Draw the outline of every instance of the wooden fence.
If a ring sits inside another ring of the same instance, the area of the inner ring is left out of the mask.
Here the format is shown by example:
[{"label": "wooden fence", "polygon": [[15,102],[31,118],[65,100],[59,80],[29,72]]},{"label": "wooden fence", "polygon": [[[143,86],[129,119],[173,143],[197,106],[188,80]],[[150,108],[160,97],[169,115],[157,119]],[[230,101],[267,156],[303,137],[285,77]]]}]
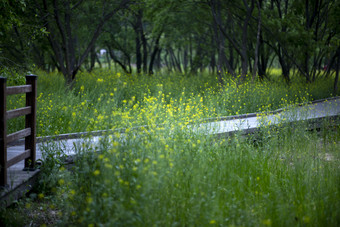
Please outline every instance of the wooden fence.
[{"label": "wooden fence", "polygon": [[[6,86],[6,78],[0,76],[0,149],[1,153],[0,162],[1,169],[0,180],[0,186],[7,186],[7,168],[25,159],[25,169],[34,169],[36,157],[36,105],[37,83],[37,75],[26,75],[26,85],[9,87]],[[24,107],[8,111],[6,105],[8,95],[21,94],[26,92],[26,106]],[[16,156],[7,161],[7,145],[12,142],[20,139],[25,137],[25,147],[24,152]],[[11,134],[7,135],[7,120],[21,116],[25,116],[25,129],[16,132]]]}]

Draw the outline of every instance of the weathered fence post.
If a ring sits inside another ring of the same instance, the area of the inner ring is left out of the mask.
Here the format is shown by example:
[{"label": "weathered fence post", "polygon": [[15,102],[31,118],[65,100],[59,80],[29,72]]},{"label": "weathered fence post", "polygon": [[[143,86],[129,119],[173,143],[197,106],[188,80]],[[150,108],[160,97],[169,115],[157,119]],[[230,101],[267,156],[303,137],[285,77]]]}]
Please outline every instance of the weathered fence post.
[{"label": "weathered fence post", "polygon": [[6,82],[7,78],[1,77],[0,78],[0,156],[1,154],[0,161],[0,186],[6,185],[7,183],[7,141],[6,143],[7,136],[6,115]]},{"label": "weathered fence post", "polygon": [[25,128],[31,128],[31,135],[27,137],[25,137],[25,150],[26,150],[30,149],[31,153],[29,158],[25,159],[25,169],[30,168],[34,168],[35,163],[36,159],[36,108],[37,86],[37,76],[35,75],[27,75],[26,78],[26,84],[32,86],[32,90],[31,92],[26,94],[26,106],[31,106],[31,114],[26,115],[25,120]]}]

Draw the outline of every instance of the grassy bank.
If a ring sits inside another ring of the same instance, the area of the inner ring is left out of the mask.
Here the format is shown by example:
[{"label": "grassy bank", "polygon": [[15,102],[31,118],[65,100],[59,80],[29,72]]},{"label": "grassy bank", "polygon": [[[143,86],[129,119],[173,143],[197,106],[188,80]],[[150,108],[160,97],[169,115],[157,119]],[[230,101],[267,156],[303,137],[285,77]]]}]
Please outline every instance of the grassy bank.
[{"label": "grassy bank", "polygon": [[[37,136],[54,135],[64,133],[131,127],[141,125],[163,124],[168,122],[191,121],[208,117],[215,117],[272,110],[292,104],[299,103],[332,96],[332,79],[319,80],[312,84],[307,84],[303,81],[295,80],[289,86],[280,80],[251,83],[250,78],[240,84],[237,79],[229,78],[225,81],[226,86],[221,88],[215,76],[207,74],[192,76],[186,76],[179,74],[160,74],[152,76],[146,76],[126,75],[104,69],[99,69],[92,73],[79,73],[75,84],[72,90],[65,87],[65,83],[62,75],[54,73],[36,72],[38,76],[38,87]],[[24,105],[24,96],[15,96],[8,100],[9,109]],[[9,121],[9,132],[21,129],[23,124],[23,119]],[[9,83],[23,83],[24,79],[19,77]]]},{"label": "grassy bank", "polygon": [[[331,126],[325,121],[320,131],[306,131],[306,121],[293,126],[282,123],[283,128],[262,126],[260,132],[255,135],[219,138],[208,136],[201,132],[194,132],[187,127],[188,123],[204,118],[272,110],[294,104],[331,96],[332,81],[325,80],[309,85],[295,81],[289,86],[279,81],[253,83],[249,81],[239,84],[229,78],[224,89],[219,86],[216,78],[205,74],[189,77],[183,75],[133,76],[99,70],[92,74],[80,74],[72,90],[65,88],[61,75],[39,73],[38,96],[38,136],[103,129],[128,128],[123,135],[116,133],[103,138],[98,144],[79,144],[74,165],[69,170],[61,161],[64,153],[52,143],[45,146],[41,180],[36,191],[30,199],[18,203],[16,207],[2,211],[1,220],[14,226],[24,224],[53,224],[83,226],[339,226],[340,222],[340,171],[339,126]],[[129,128],[139,125],[148,125],[139,135]],[[20,97],[15,97],[8,102],[13,107],[24,101]],[[18,127],[19,120],[10,123],[10,131]]]},{"label": "grassy bank", "polygon": [[[256,136],[239,136],[219,139],[183,130],[180,125],[173,124],[162,128],[153,128],[147,133],[137,136],[131,132],[126,133],[123,138],[120,134],[111,135],[95,146],[85,144],[78,147],[76,161],[71,171],[60,165],[46,165],[45,187],[50,180],[53,172],[52,186],[53,198],[58,222],[65,225],[98,226],[270,226],[338,226],[340,218],[340,207],[338,202],[340,198],[339,143],[339,127],[328,127],[326,122],[321,132],[303,130],[307,126],[302,123],[295,127],[271,128],[264,127]],[[55,148],[46,146],[45,154],[54,154]]]}]

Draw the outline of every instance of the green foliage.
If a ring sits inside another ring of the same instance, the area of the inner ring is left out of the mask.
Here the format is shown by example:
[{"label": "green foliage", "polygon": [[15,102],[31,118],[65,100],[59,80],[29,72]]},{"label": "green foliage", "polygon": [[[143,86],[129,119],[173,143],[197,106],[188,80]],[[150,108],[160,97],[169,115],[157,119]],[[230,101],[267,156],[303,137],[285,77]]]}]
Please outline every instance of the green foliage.
[{"label": "green foliage", "polygon": [[58,145],[53,142],[47,142],[40,145],[40,149],[42,150],[42,159],[36,161],[41,163],[40,170],[41,172],[39,178],[39,182],[36,186],[35,190],[37,191],[46,193],[55,191],[55,187],[58,181],[63,175],[62,170],[66,168],[64,167],[67,163],[67,156],[64,151],[66,148],[62,145]]},{"label": "green foliage", "polygon": [[[53,73],[35,72],[38,76],[37,135],[42,136],[76,132],[133,127],[142,125],[163,124],[170,120],[179,122],[192,121],[204,118],[217,117],[273,110],[289,105],[332,96],[332,78],[320,80],[316,83],[306,85],[303,81],[294,81],[290,87],[280,80],[271,82],[259,82],[251,83],[249,79],[240,85],[237,79],[229,79],[225,81],[226,86],[221,88],[216,77],[205,73],[195,76],[188,76],[174,73],[170,74],[166,73],[156,75],[152,77],[145,75],[138,76],[132,75],[125,75],[121,73],[108,70],[96,70],[95,73],[81,72],[78,76],[77,81],[72,90],[64,88],[63,75]],[[22,107],[25,101],[24,96],[16,97],[9,96],[8,109]],[[22,129],[23,125],[18,118],[10,121],[8,131],[12,132]]]},{"label": "green foliage", "polygon": [[15,86],[22,85],[26,83],[26,80],[24,75],[22,71],[17,71],[7,67],[2,67],[4,68],[0,68],[0,76],[3,77],[7,78],[7,82],[6,80],[7,86]]},{"label": "green foliage", "polygon": [[[200,69],[208,69],[227,71],[232,74],[240,72],[244,76],[254,70],[255,59],[259,59],[257,68],[261,78],[266,76],[266,70],[273,65],[283,67],[283,75],[288,83],[290,79],[290,69],[295,68],[308,83],[329,73],[325,73],[319,70],[335,60],[340,38],[339,15],[340,6],[337,0],[313,1],[260,1],[250,0],[241,2],[214,0],[207,1],[177,0],[101,1],[76,1],[56,2],[49,0],[43,1],[45,5],[34,1],[29,4],[24,0],[1,0],[0,5],[1,12],[0,19],[0,68],[5,66],[29,68],[32,63],[41,69],[48,71],[60,70],[67,79],[69,85],[82,68],[91,71],[100,49],[106,49],[110,55],[105,59],[117,63],[114,67],[121,67],[130,73],[130,66],[142,66],[144,72],[166,69],[196,73]],[[261,28],[257,37],[259,15],[261,15]],[[255,46],[259,47],[255,54]],[[330,68],[335,69],[335,64]]]},{"label": "green foliage", "polygon": [[60,217],[61,213],[52,197],[40,192],[33,192],[27,197],[15,202],[15,203],[6,209],[4,208],[0,208],[0,225],[5,226],[11,227],[32,225],[35,226],[41,226],[53,224],[58,224]]},{"label": "green foliage", "polygon": [[[163,226],[176,225],[187,226],[216,224],[224,226],[233,225],[277,225],[290,226],[312,224],[318,226],[337,226],[339,218],[339,180],[339,172],[336,160],[340,151],[337,144],[339,127],[332,131],[325,132],[327,139],[321,146],[318,134],[304,131],[305,125],[301,124],[294,128],[272,129],[264,126],[262,135],[255,139],[265,141],[254,146],[253,140],[238,136],[232,138],[217,140],[206,135],[194,134],[188,130],[181,129],[181,125],[173,124],[170,126],[151,128],[148,134],[136,135],[129,131],[121,137],[117,134],[107,137],[95,147],[85,144],[78,151],[74,172],[59,183],[60,196],[64,202],[64,224],[85,225],[98,224],[112,226],[122,225],[147,226],[157,224]],[[330,155],[333,159],[327,160],[326,155]]]},{"label": "green foliage", "polygon": [[[157,74],[151,77],[146,75],[135,76],[107,70],[97,70],[93,73],[80,72],[73,89],[65,89],[62,74],[38,72],[38,135],[52,135],[61,133],[90,130],[126,128],[125,133],[113,133],[102,138],[95,145],[84,138],[84,143],[77,144],[74,166],[67,169],[64,164],[65,158],[62,145],[48,143],[43,145],[42,177],[38,188],[29,201],[19,204],[15,210],[5,210],[1,215],[2,220],[10,220],[11,214],[23,214],[19,224],[28,222],[66,225],[141,226],[168,226],[172,225],[187,226],[205,225],[296,226],[310,225],[321,226],[337,226],[339,222],[340,205],[336,202],[340,200],[339,187],[340,172],[338,166],[340,155],[339,144],[340,126],[330,127],[328,122],[324,123],[320,133],[305,131],[306,123],[302,122],[292,126],[282,121],[278,127],[269,127],[266,123],[266,115],[262,114],[263,123],[258,134],[246,137],[239,135],[218,139],[201,132],[194,132],[189,128],[204,118],[271,110],[330,96],[331,79],[320,80],[316,83],[307,84],[296,80],[289,86],[279,79],[280,72],[275,69],[271,72],[276,79],[271,82],[251,82],[248,78],[241,84],[237,78],[225,80],[226,87],[220,87],[218,79],[208,74],[190,76],[179,74]],[[33,219],[28,216],[38,208],[42,210]],[[148,125],[140,128],[138,133],[130,127]],[[11,101],[9,105],[16,106],[20,103]],[[52,214],[51,219],[42,219]],[[10,125],[10,130],[16,129]]]},{"label": "green foliage", "polygon": [[6,32],[7,32],[12,29],[12,25],[14,24],[18,24],[22,23],[21,19],[21,14],[25,11],[26,7],[26,1],[24,0],[1,0],[0,3],[0,12],[1,10],[0,19],[0,37],[4,36]]}]

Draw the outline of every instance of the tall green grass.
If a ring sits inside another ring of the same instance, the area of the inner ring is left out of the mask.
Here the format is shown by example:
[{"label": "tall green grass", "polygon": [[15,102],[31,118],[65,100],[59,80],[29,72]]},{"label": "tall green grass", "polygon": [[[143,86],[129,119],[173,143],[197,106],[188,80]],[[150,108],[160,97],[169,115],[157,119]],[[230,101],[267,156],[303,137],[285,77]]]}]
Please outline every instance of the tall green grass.
[{"label": "tall green grass", "polygon": [[[41,184],[47,197],[52,194],[53,200],[60,212],[59,219],[61,225],[100,226],[305,226],[340,226],[340,211],[339,126],[331,128],[326,121],[321,131],[305,131],[306,121],[293,126],[282,123],[280,127],[268,127],[264,125],[256,135],[226,137],[218,139],[199,132],[194,133],[187,125],[203,118],[273,110],[293,104],[331,96],[332,80],[322,80],[308,85],[294,80],[289,87],[281,81],[252,82],[248,79],[242,83],[230,78],[225,81],[226,87],[221,87],[214,76],[206,74],[191,76],[159,74],[151,77],[128,75],[106,70],[98,70],[93,73],[80,73],[72,90],[64,87],[63,76],[55,73],[49,74],[38,71],[38,136],[105,129],[126,128],[125,133],[108,135],[97,144],[77,144],[77,153],[74,166],[69,170],[63,166],[58,157],[62,158],[63,152],[52,144],[45,145]],[[8,101],[11,108],[21,105],[24,98],[16,97]],[[137,133],[129,128],[140,125],[148,125]],[[11,131],[20,125],[15,121],[8,126]]]},{"label": "tall green grass", "polygon": [[112,135],[95,147],[83,145],[78,148],[74,170],[69,172],[63,168],[59,169],[60,175],[57,188],[63,213],[63,223],[69,225],[138,226],[212,226],[338,226],[340,218],[340,198],[339,143],[339,127],[326,128],[322,137],[316,132],[305,132],[305,124],[299,124],[295,127],[273,128],[262,127],[262,132],[255,137],[246,137],[238,135],[233,137],[217,139],[212,137],[183,130],[180,125],[151,129],[148,133],[136,136],[132,131],[125,134],[123,139],[117,135]]},{"label": "tall green grass", "polygon": [[[188,76],[174,73],[170,74],[157,74],[152,76],[142,75],[127,75],[105,69],[97,69],[93,73],[81,72],[77,75],[77,79],[72,89],[66,88],[63,76],[56,73],[47,73],[40,71],[35,72],[38,76],[38,89],[37,136],[43,136],[74,132],[131,127],[141,125],[162,124],[168,121],[193,121],[201,118],[227,116],[231,115],[272,110],[289,105],[332,96],[332,79],[319,80],[312,84],[306,84],[298,80],[292,82],[290,86],[286,85],[283,81],[277,81],[251,82],[250,77],[240,84],[238,79],[227,78],[224,87],[219,86],[217,78],[213,75],[203,74]],[[9,98],[8,103],[9,108],[16,108],[24,105],[24,96],[18,96]],[[23,119],[9,121],[9,133],[23,128]]]}]

